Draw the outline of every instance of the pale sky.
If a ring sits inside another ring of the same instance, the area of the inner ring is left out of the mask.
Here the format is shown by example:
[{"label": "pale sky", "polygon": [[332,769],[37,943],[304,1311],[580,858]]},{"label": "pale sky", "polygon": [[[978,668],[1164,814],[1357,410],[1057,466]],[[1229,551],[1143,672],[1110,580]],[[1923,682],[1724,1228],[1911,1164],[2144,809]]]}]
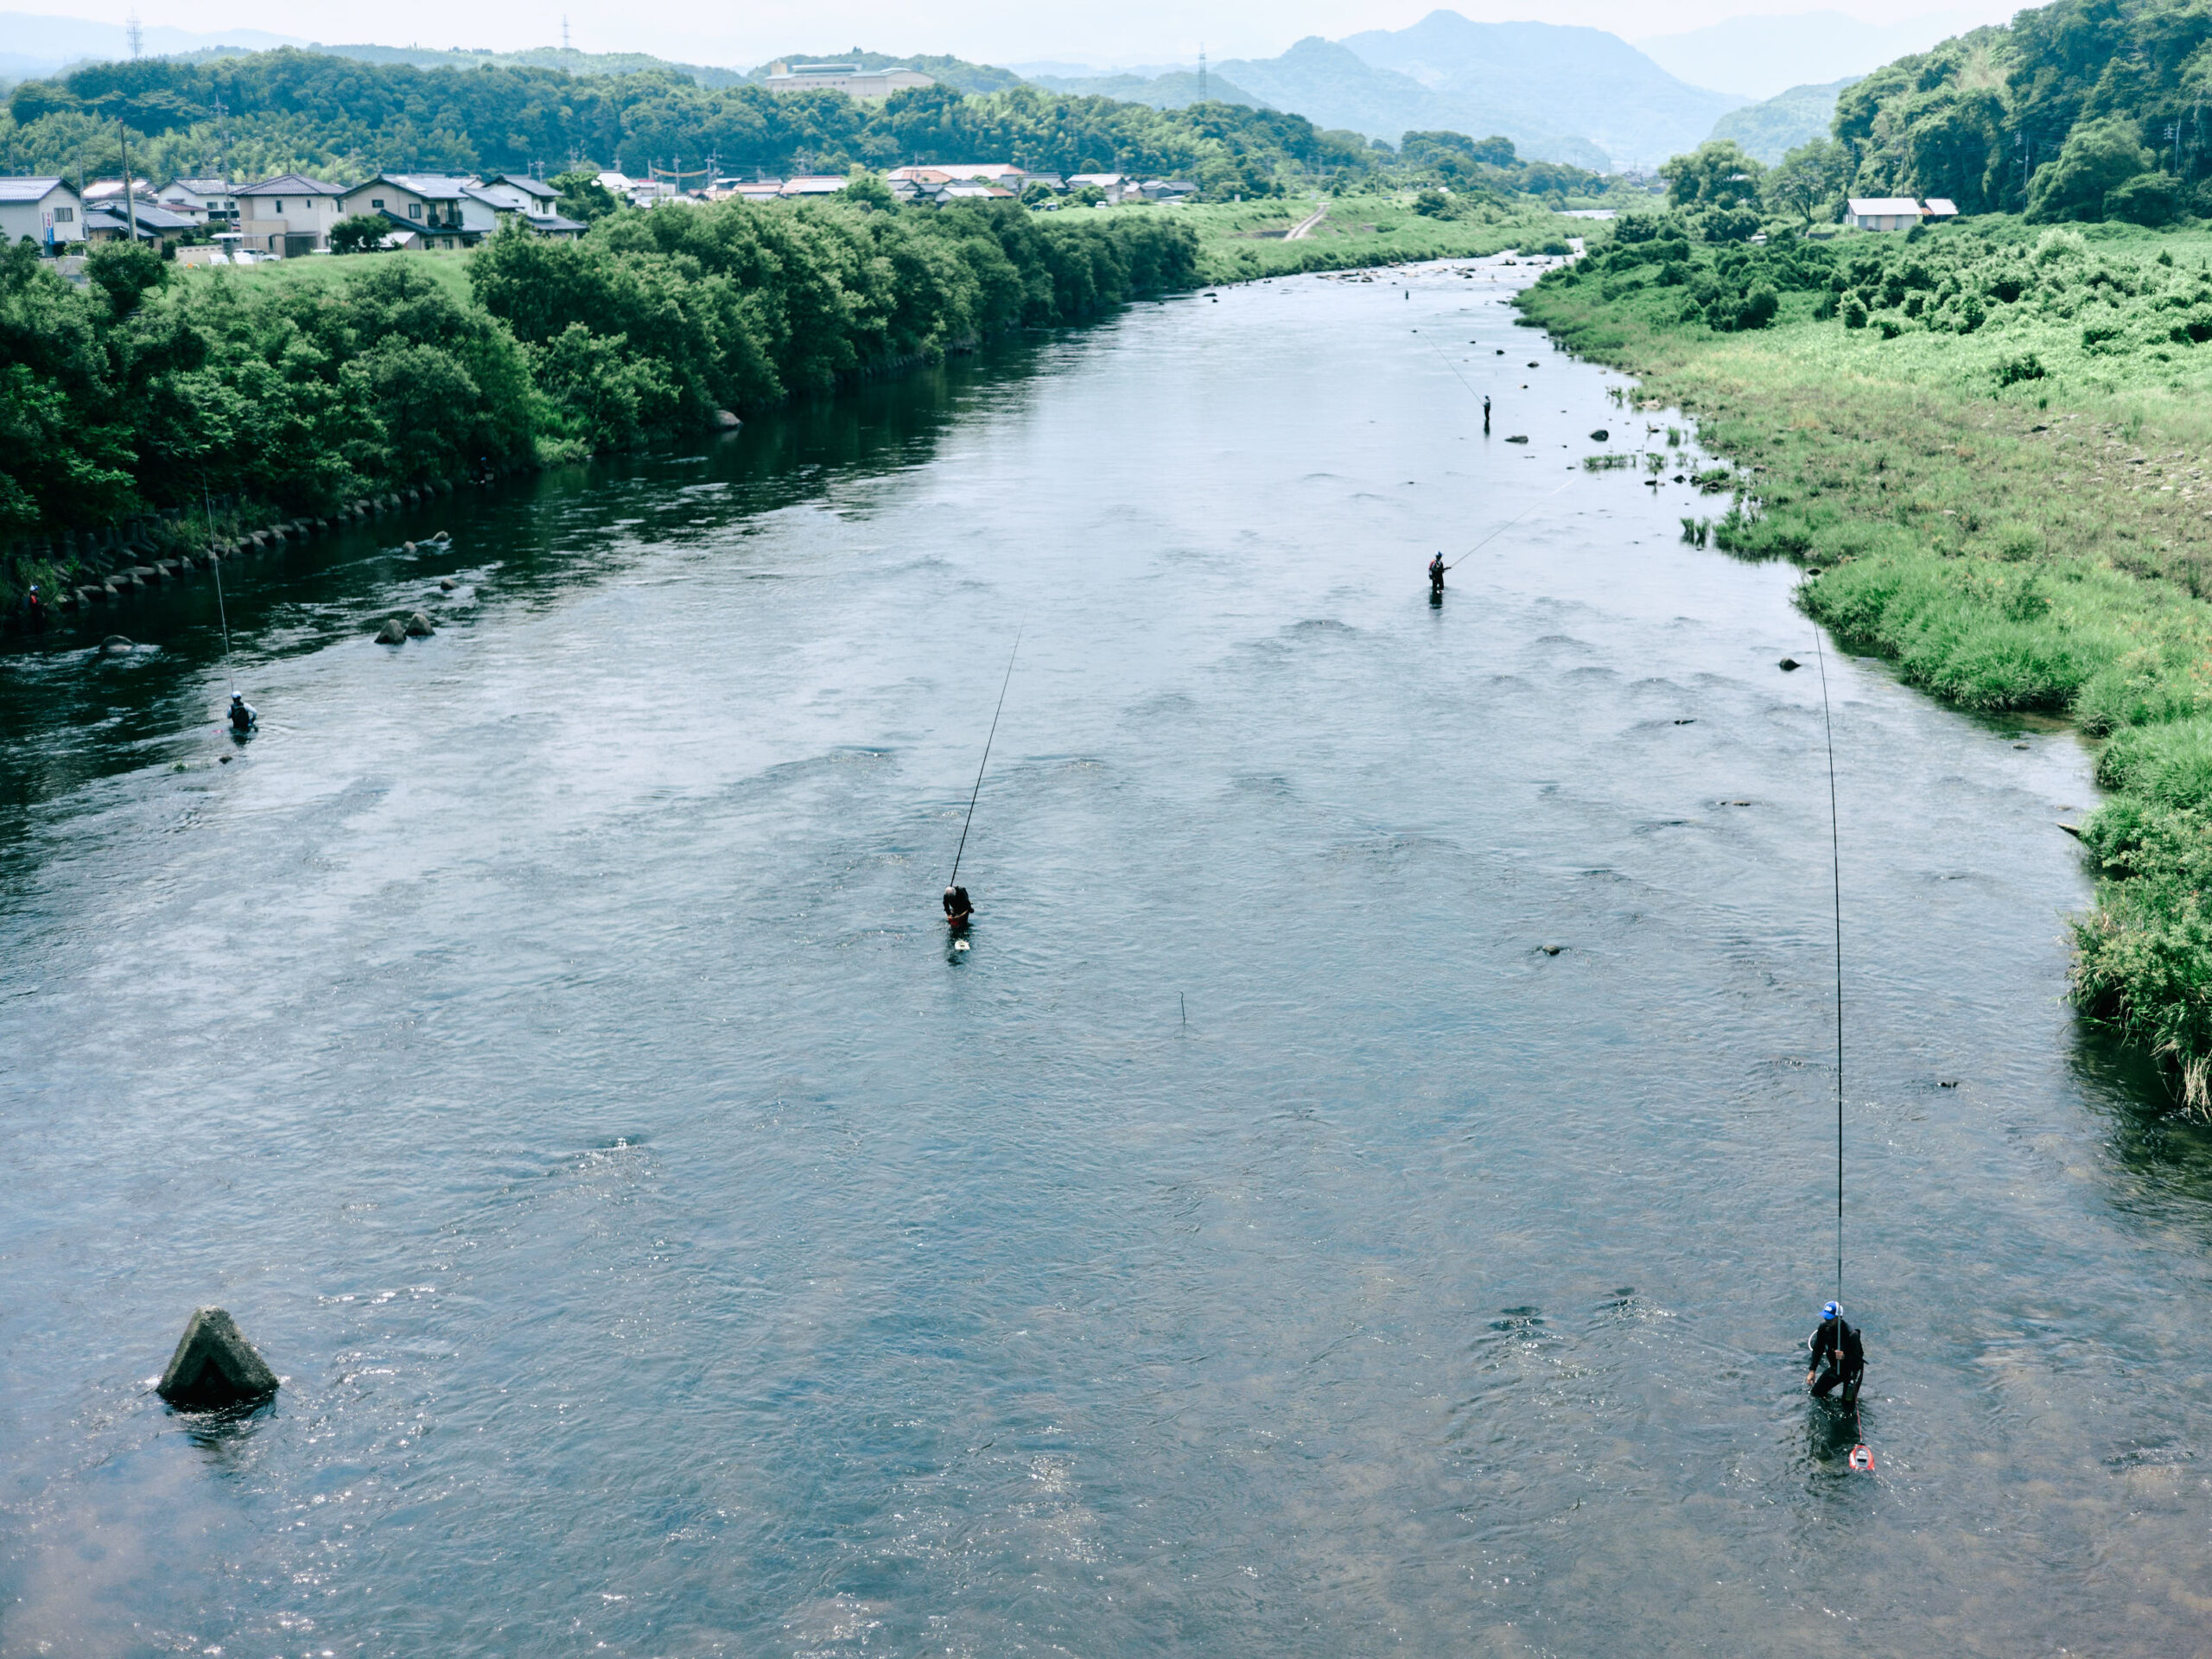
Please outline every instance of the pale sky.
[{"label": "pale sky", "polygon": [[[932,9],[880,0],[757,0],[743,8],[687,0],[644,6],[601,0],[138,0],[142,22],[199,31],[248,27],[316,41],[507,49],[559,43],[563,5],[567,5],[572,44],[587,51],[640,50],[692,61],[747,67],[777,53],[861,48],[893,54],[947,52],[973,60],[1000,63],[1056,59],[1103,64],[1160,63],[1192,59],[1203,45],[1211,58],[1273,56],[1306,34],[1337,39],[1363,29],[1405,28],[1436,8],[1429,0],[1128,0],[1112,8],[1079,14],[1026,0],[950,0]],[[1682,0],[1664,8],[1631,0],[1552,0],[1544,5],[1465,0],[1452,8],[1478,22],[1535,21],[1605,28],[1628,39],[1690,30],[1735,16],[1838,10],[1871,23],[1897,23],[1926,10],[1960,11],[1960,0],[1931,8],[1898,0],[1816,0],[1803,5],[1759,0]],[[133,3],[45,5],[14,0],[20,10],[120,24]],[[2014,7],[1963,0],[1963,9],[2003,22]]]}]

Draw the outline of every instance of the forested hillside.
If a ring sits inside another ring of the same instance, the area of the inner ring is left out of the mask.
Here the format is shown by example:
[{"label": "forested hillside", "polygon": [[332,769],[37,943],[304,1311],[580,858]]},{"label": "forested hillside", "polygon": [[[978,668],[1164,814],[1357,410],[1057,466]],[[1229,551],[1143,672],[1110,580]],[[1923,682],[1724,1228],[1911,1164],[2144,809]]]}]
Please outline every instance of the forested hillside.
[{"label": "forested hillside", "polygon": [[2018,13],[2011,26],[1981,29],[1883,67],[1842,93],[1834,130],[1849,153],[1854,194],[1948,197],[1965,213],[2024,210],[2038,219],[2122,218],[2158,224],[2183,211],[2212,215],[2207,178],[2212,117],[2212,4],[2206,0],[2059,0],[2058,3]]},{"label": "forested hillside", "polygon": [[674,156],[738,175],[877,168],[912,162],[1005,158],[1043,172],[1122,170],[1192,179],[1214,194],[1267,194],[1317,178],[1361,177],[1395,159],[1353,134],[1324,132],[1300,116],[1219,103],[1167,111],[1101,98],[1063,98],[1026,86],[974,99],[944,85],[902,93],[883,104],[861,104],[829,92],[781,97],[754,83],[709,89],[670,72],[575,78],[556,70],[492,65],[463,71],[376,64],[290,49],[198,63],[145,60],[89,66],[58,81],[29,81],[16,88],[0,137],[9,170],[112,175],[118,169],[117,118],[134,133],[133,168],[159,176],[217,171],[226,154],[232,177],[265,176],[290,169],[357,178],[380,168],[463,171],[539,168],[552,175],[577,159],[635,168]]}]

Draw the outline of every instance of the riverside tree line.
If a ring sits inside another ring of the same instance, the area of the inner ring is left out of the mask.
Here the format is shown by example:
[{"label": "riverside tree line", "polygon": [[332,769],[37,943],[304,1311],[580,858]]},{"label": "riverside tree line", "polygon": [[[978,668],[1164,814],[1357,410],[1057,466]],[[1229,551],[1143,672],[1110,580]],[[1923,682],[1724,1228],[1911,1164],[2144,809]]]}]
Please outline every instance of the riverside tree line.
[{"label": "riverside tree line", "polygon": [[[67,283],[28,245],[0,255],[0,538],[36,537],[200,501],[207,491],[305,512],[378,488],[563,458],[707,428],[718,410],[750,410],[896,363],[937,357],[1007,329],[1078,322],[1135,296],[1189,285],[1196,274],[1196,236],[1165,214],[1038,215],[1005,203],[889,210],[833,201],[617,213],[574,243],[547,242],[512,226],[470,258],[464,286],[409,257],[325,263],[314,271],[181,273],[144,249],[108,245],[87,256],[86,286]],[[9,584],[67,579],[45,550],[17,555]]]}]

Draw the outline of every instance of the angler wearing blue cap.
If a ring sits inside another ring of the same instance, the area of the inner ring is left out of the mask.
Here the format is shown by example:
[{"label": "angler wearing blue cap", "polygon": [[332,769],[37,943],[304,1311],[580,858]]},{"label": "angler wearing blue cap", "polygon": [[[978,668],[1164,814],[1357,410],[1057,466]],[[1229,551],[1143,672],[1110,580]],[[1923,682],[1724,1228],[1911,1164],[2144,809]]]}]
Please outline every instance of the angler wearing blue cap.
[{"label": "angler wearing blue cap", "polygon": [[1807,1344],[1811,1360],[1806,1380],[1815,1397],[1824,1399],[1840,1384],[1840,1403],[1847,1408],[1854,1408],[1861,1384],[1866,1363],[1861,1335],[1843,1319],[1840,1305],[1832,1300],[1822,1306],[1821,1319]]}]

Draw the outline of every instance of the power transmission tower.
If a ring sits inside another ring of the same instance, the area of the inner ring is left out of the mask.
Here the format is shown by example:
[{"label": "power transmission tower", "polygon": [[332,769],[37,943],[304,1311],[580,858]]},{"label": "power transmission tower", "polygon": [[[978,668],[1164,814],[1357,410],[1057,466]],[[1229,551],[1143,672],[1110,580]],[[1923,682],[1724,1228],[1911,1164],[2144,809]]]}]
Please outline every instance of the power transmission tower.
[{"label": "power transmission tower", "polygon": [[129,52],[131,58],[136,59],[142,55],[143,34],[141,20],[134,10],[126,22],[126,35]]},{"label": "power transmission tower", "polygon": [[568,16],[563,13],[562,20],[562,48],[564,54],[570,50],[569,26]]},{"label": "power transmission tower", "polygon": [[1199,57],[1198,79],[1198,101],[1203,102],[1209,100],[1209,86],[1206,53],[1202,41]]}]

